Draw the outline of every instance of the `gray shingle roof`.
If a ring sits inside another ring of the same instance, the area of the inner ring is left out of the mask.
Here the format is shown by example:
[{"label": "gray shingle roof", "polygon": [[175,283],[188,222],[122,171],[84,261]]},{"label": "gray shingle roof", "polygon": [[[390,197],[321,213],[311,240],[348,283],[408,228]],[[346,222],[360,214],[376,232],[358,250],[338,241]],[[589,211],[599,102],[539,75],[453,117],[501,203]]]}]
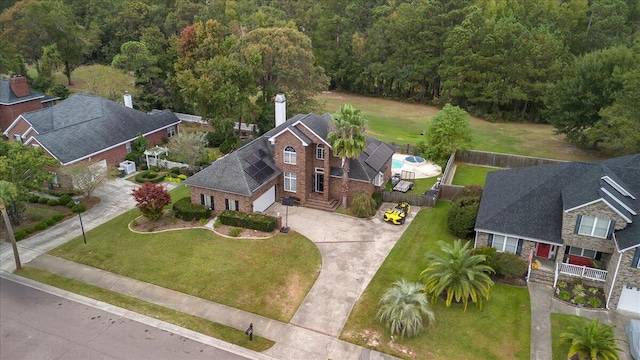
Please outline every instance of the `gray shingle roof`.
[{"label": "gray shingle roof", "polygon": [[5,105],[10,105],[34,99],[46,98],[44,94],[29,89],[29,96],[19,97],[14,94],[10,87],[10,83],[9,79],[0,79],[0,104]]},{"label": "gray shingle roof", "polygon": [[75,161],[112,147],[135,139],[138,133],[147,134],[176,124],[180,122],[172,112],[167,110],[151,115],[145,113],[97,96],[82,94],[76,94],[61,102],[53,107],[26,113],[22,115],[34,128],[39,133],[33,137],[63,164]]},{"label": "gray shingle roof", "polygon": [[[611,198],[602,188],[608,191],[637,213],[640,202],[640,154],[630,156],[593,163],[572,162],[515,169],[492,172],[487,175],[476,225],[477,230],[507,234],[554,243],[562,244],[561,233],[563,211],[600,199],[604,199],[622,213],[630,217],[634,221],[615,233],[619,247],[623,249],[640,245],[640,215],[634,215]],[[601,179],[607,175],[632,194],[636,199],[625,198],[608,184]]]},{"label": "gray shingle roof", "polygon": [[[283,173],[275,164],[273,158],[273,147],[268,139],[288,128],[305,142],[310,143],[314,141],[294,126],[299,122],[326,141],[332,117],[328,114],[321,115],[313,114],[299,114],[237,150],[225,156],[185,181],[185,184],[232,193],[246,195],[251,195],[261,186]],[[371,137],[367,137],[367,143],[379,150],[378,157],[386,159],[379,168],[374,168],[365,162],[370,156],[363,152],[359,158],[351,161],[349,175],[350,179],[368,181],[372,181],[379,171],[383,171],[386,164],[393,154],[395,150],[392,146]],[[265,161],[274,171],[270,176],[259,182],[245,171],[248,166],[244,159],[251,154],[256,154],[261,150],[267,155]],[[331,168],[330,176],[341,176],[342,170]],[[335,170],[339,170],[340,174],[336,175]]]}]

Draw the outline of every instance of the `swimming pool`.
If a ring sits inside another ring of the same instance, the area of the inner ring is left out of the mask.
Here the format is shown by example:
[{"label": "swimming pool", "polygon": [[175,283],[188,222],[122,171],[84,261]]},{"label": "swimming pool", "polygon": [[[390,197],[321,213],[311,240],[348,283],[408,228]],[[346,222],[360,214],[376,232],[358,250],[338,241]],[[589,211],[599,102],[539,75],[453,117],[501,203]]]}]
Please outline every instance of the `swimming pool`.
[{"label": "swimming pool", "polygon": [[426,161],[423,157],[417,156],[407,156],[405,159],[406,162],[417,164],[423,163]]},{"label": "swimming pool", "polygon": [[402,168],[403,164],[403,161],[401,160],[396,159],[392,159],[392,171],[398,171]]}]

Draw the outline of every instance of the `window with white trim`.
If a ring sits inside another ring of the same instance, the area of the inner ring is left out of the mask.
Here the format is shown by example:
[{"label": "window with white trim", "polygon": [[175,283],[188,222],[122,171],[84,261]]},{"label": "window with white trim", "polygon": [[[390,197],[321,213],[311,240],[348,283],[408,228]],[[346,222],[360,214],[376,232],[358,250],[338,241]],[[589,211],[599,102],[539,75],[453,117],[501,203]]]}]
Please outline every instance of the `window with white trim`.
[{"label": "window with white trim", "polygon": [[317,144],[316,147],[316,159],[320,160],[324,160],[325,156],[325,145],[323,144]]},{"label": "window with white trim", "polygon": [[610,224],[610,220],[606,219],[601,219],[596,217],[588,216],[582,216],[579,228],[578,233],[582,235],[592,236],[602,238],[607,238],[609,228]]},{"label": "window with white trim", "polygon": [[596,251],[573,246],[569,246],[569,254],[572,255],[595,259],[597,253]]},{"label": "window with white trim", "polygon": [[297,175],[294,173],[289,173],[285,172],[284,175],[284,190],[290,192],[296,192],[297,186]]},{"label": "window with white trim", "polygon": [[214,210],[214,197],[209,195],[203,194],[201,194],[201,204],[207,207],[212,210]]},{"label": "window with white trim", "polygon": [[126,153],[128,154],[132,152],[131,142],[127,142],[125,145],[126,149]]},{"label": "window with white trim", "polygon": [[495,235],[494,233],[492,244],[491,246],[499,252],[503,252],[515,254],[517,253],[518,245],[518,240],[517,238],[500,235]]},{"label": "window with white trim", "polygon": [[296,164],[296,153],[295,149],[291,146],[287,146],[284,150],[284,163],[289,164]]},{"label": "window with white trim", "polygon": [[381,172],[379,172],[377,176],[374,179],[374,186],[381,186],[383,182],[384,178],[384,174]]},{"label": "window with white trim", "polygon": [[167,128],[167,137],[170,138],[174,136],[175,136],[176,132],[175,126],[170,126],[172,127]]},{"label": "window with white trim", "polygon": [[239,209],[239,201],[237,200],[229,199],[225,199],[225,206],[226,210],[234,211],[238,211]]}]

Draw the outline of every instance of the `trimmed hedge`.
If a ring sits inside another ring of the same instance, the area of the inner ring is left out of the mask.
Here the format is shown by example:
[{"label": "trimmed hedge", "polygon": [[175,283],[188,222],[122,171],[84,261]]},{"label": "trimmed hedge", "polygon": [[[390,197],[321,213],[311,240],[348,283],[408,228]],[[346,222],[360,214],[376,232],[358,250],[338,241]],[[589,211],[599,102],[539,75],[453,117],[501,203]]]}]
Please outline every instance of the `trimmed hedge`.
[{"label": "trimmed hedge", "polygon": [[58,222],[65,218],[65,215],[61,214],[57,214],[52,217],[52,219],[56,222]]},{"label": "trimmed hedge", "polygon": [[164,180],[166,174],[164,173],[159,173],[155,171],[151,170],[147,170],[142,172],[135,176],[135,178],[136,182],[141,183],[149,182],[154,183],[158,183]]},{"label": "trimmed hedge", "polygon": [[49,200],[50,199],[45,197],[41,197],[38,199],[38,203],[41,204],[47,204],[47,203]]},{"label": "trimmed hedge", "polygon": [[82,204],[75,205],[75,203],[71,210],[74,213],[78,213],[86,211],[86,209],[84,205]]},{"label": "trimmed hedge", "polygon": [[191,203],[191,200],[188,196],[177,201],[173,205],[173,210],[178,218],[188,221],[201,219],[210,217],[210,209],[204,205],[196,204]]},{"label": "trimmed hedge", "polygon": [[39,196],[34,194],[30,194],[32,195],[29,195],[28,201],[31,203],[38,203],[39,201]]},{"label": "trimmed hedge", "polygon": [[46,221],[42,221],[37,223],[34,225],[35,230],[43,230],[47,228],[48,226],[47,222]]},{"label": "trimmed hedge", "polygon": [[28,234],[26,230],[22,229],[24,230],[21,230],[14,232],[14,236],[16,241],[18,241],[22,240],[26,238]]},{"label": "trimmed hedge", "polygon": [[61,204],[65,205],[69,203],[69,202],[73,200],[71,196],[67,194],[65,194],[61,196],[60,197],[58,200],[59,204]]},{"label": "trimmed hedge", "polygon": [[245,213],[236,211],[224,210],[218,217],[218,218],[222,224],[227,225],[257,230],[259,231],[270,232],[276,229],[277,224],[275,218],[267,215],[251,213]]},{"label": "trimmed hedge", "polygon": [[57,206],[59,204],[58,200],[54,199],[50,199],[47,201],[47,205],[52,206]]}]

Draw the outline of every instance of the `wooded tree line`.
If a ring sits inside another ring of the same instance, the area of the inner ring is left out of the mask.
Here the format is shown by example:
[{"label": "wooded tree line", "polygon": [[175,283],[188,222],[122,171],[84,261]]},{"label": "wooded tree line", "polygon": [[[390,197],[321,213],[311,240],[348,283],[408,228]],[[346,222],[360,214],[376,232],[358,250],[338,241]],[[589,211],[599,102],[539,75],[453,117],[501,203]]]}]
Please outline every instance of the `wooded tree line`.
[{"label": "wooded tree line", "polygon": [[110,64],[134,73],[140,90],[141,107],[167,107],[219,119],[220,128],[237,120],[255,122],[265,131],[272,118],[272,97],[282,91],[291,99],[292,112],[314,110],[313,95],[326,88],[361,94],[438,105],[450,103],[489,120],[551,123],[574,143],[600,145],[616,154],[640,151],[640,77],[639,0],[328,0],[324,1],[250,0],[22,0],[0,14],[0,72],[20,71],[20,56],[45,75],[48,68],[61,67],[67,75],[78,65],[90,63]]}]

